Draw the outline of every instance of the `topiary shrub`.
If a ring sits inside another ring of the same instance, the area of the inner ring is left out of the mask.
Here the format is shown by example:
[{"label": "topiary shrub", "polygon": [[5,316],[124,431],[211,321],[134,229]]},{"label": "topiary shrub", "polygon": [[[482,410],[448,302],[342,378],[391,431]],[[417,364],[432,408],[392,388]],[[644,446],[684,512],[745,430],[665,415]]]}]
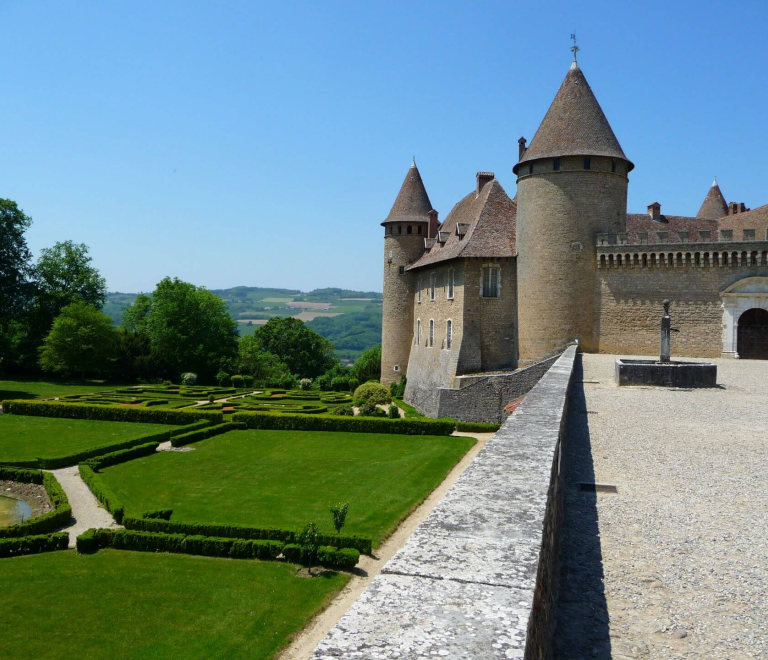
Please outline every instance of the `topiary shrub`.
[{"label": "topiary shrub", "polygon": [[345,416],[354,416],[354,411],[352,406],[346,405],[344,406],[340,406],[333,409],[332,414],[336,415]]},{"label": "topiary shrub", "polygon": [[238,388],[242,388],[244,385],[243,376],[241,375],[233,375],[231,378],[231,382],[233,387]]},{"label": "topiary shrub", "polygon": [[172,386],[172,382],[169,380],[164,380],[163,379],[162,384],[164,387],[168,387]]},{"label": "topiary shrub", "polygon": [[216,381],[220,387],[226,387],[230,385],[231,380],[230,374],[229,374],[221,369],[216,375]]},{"label": "topiary shrub", "polygon": [[350,378],[348,382],[349,392],[353,392],[358,388],[360,384],[358,379],[356,378]]},{"label": "topiary shrub", "polygon": [[196,384],[197,380],[197,374],[191,372],[187,372],[182,375],[181,380],[182,384],[188,386],[192,386]]},{"label": "topiary shrub", "polygon": [[400,419],[400,412],[398,406],[395,404],[390,404],[387,413],[389,418],[394,419]]},{"label": "topiary shrub", "polygon": [[209,394],[211,395],[208,395],[208,400],[211,404],[212,403],[215,401],[215,397],[213,394]]},{"label": "topiary shrub", "polygon": [[254,381],[254,377],[250,375],[243,375],[243,383],[244,387],[249,388],[253,386]]},{"label": "topiary shrub", "polygon": [[370,381],[359,386],[354,393],[354,401],[358,406],[365,403],[376,404],[389,404],[392,398],[389,390],[381,384],[374,381]]},{"label": "topiary shrub", "polygon": [[308,378],[304,378],[299,381],[299,389],[302,390],[310,390],[312,386],[312,380]]},{"label": "topiary shrub", "polygon": [[349,386],[349,379],[342,377],[336,377],[331,380],[331,386],[334,391],[341,391],[348,390]]},{"label": "topiary shrub", "polygon": [[363,403],[359,408],[359,415],[366,417],[386,417],[387,413],[378,407],[374,404],[370,403]]}]

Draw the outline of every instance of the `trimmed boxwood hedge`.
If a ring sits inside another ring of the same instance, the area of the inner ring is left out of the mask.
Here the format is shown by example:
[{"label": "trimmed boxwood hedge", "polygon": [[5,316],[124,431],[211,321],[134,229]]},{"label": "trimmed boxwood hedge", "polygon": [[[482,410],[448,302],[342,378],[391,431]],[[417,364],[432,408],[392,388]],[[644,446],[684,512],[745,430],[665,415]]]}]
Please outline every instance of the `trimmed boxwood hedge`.
[{"label": "trimmed boxwood hedge", "polygon": [[[239,525],[232,525],[187,523],[153,518],[125,516],[122,523],[127,529],[159,533],[179,533],[187,535],[197,535],[254,540],[273,540],[285,543],[294,543],[299,533],[288,530],[260,528]],[[339,548],[352,548],[363,554],[372,554],[372,542],[370,538],[353,535],[348,536],[331,534],[319,534],[319,542],[323,545],[332,545]]]},{"label": "trimmed boxwood hedge", "polygon": [[126,449],[108,453],[98,457],[92,458],[83,462],[97,472],[104,468],[115,465],[155,453],[160,443],[156,441],[151,441]]},{"label": "trimmed boxwood hedge", "polygon": [[233,421],[245,423],[248,429],[328,431],[358,433],[370,433],[447,436],[455,430],[455,420],[425,419],[398,419],[337,416],[332,415],[319,417],[309,415],[243,412],[233,414]]},{"label": "trimmed boxwood hedge", "polygon": [[456,426],[456,430],[459,431],[484,433],[487,432],[494,432],[498,431],[502,424],[488,423],[466,422],[457,421]]},{"label": "trimmed boxwood hedge", "polygon": [[155,519],[170,520],[174,509],[159,509],[157,510],[147,511],[142,514],[142,519]]},{"label": "trimmed boxwood hedge", "polygon": [[34,535],[15,538],[6,538],[0,539],[0,557],[11,557],[67,549],[69,541],[69,534],[64,532],[45,535]]},{"label": "trimmed boxwood hedge", "polygon": [[[299,563],[303,557],[303,549],[297,545],[287,545],[275,540],[252,540],[172,533],[153,533],[124,529],[102,529],[89,529],[78,537],[76,543],[79,553],[92,553],[101,548],[109,547],[117,549],[150,552],[166,552],[217,557],[227,557],[239,559],[251,559],[276,560],[282,554],[287,561]],[[331,568],[353,569],[359,559],[359,551],[350,548],[339,550],[328,546],[318,549],[318,563]]]},{"label": "trimmed boxwood hedge", "polygon": [[0,478],[26,483],[42,484],[48,495],[54,510],[42,515],[19,524],[6,527],[0,527],[0,538],[14,538],[44,534],[68,525],[71,519],[71,506],[62,487],[52,474],[26,470],[16,470],[4,468],[0,470]]},{"label": "trimmed boxwood hedge", "polygon": [[170,431],[169,433],[171,438],[194,431],[211,426],[212,422],[207,419],[190,424],[184,425]]},{"label": "trimmed boxwood hedge", "polygon": [[79,474],[94,495],[112,515],[118,524],[122,522],[124,514],[124,505],[120,500],[101,478],[99,474],[92,469],[90,465],[82,463],[79,466]]},{"label": "trimmed boxwood hedge", "polygon": [[176,425],[185,425],[205,419],[215,423],[222,423],[223,413],[214,411],[176,410],[132,407],[117,405],[104,405],[73,403],[54,401],[17,400],[3,401],[3,412],[8,414],[109,421],[137,422]]},{"label": "trimmed boxwood hedge", "polygon": [[241,423],[228,422],[221,424],[211,426],[179,435],[171,439],[171,445],[174,447],[179,447],[234,430],[245,430],[246,426]]}]

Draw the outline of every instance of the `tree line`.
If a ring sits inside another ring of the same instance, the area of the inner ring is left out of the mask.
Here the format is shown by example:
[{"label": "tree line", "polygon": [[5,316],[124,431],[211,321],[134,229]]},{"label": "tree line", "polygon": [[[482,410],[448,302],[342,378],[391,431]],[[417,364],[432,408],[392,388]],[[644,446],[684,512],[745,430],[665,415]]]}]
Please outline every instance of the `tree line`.
[{"label": "tree line", "polygon": [[200,382],[213,384],[221,374],[253,376],[255,385],[267,387],[296,387],[300,379],[311,379],[327,390],[334,378],[379,379],[380,347],[365,352],[350,371],[334,356],[334,344],[306,326],[302,321],[292,318],[273,318],[251,336],[240,338],[236,322],[228,312],[225,301],[206,289],[171,277],[164,278],[150,295],[142,294],[127,309],[118,327],[102,310],[106,300],[106,282],[93,265],[86,245],[66,241],[42,250],[39,259],[34,263],[24,235],[32,221],[13,201],[0,199],[0,372],[19,377],[49,372],[67,376],[111,378],[123,382],[179,381],[182,373],[195,372]]}]

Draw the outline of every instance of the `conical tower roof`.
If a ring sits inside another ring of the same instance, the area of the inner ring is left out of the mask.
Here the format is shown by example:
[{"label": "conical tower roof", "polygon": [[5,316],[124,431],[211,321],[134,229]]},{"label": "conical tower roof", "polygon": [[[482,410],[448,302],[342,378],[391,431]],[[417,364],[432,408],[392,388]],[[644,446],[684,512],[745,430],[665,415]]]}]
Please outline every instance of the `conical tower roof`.
[{"label": "conical tower roof", "polygon": [[428,222],[428,212],[433,209],[418,169],[414,160],[407,174],[391,210],[383,224],[393,222]]},{"label": "conical tower roof", "polygon": [[571,67],[533,139],[517,165],[512,169],[516,173],[521,163],[537,159],[567,156],[604,156],[623,159],[628,162],[630,171],[634,166],[626,157],[606,117],[579,66],[574,62]]},{"label": "conical tower roof", "polygon": [[708,219],[718,219],[728,214],[728,207],[725,199],[715,178],[696,216],[697,218]]}]

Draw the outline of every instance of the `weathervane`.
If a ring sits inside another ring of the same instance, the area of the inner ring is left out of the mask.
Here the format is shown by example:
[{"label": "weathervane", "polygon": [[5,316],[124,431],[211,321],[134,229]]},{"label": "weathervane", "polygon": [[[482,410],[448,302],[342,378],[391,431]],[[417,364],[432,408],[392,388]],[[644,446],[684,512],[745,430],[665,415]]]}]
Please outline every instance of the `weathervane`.
[{"label": "weathervane", "polygon": [[573,53],[574,63],[577,63],[577,53],[580,49],[577,44],[576,41],[576,35],[577,34],[573,33],[569,36],[573,41],[573,45],[570,49]]}]

